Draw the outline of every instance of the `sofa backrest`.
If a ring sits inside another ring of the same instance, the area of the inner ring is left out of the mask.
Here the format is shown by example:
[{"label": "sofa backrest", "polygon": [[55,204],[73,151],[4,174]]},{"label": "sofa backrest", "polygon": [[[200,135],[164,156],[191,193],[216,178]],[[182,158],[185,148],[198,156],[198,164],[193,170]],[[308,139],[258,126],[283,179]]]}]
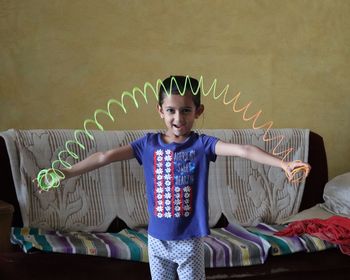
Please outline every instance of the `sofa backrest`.
[{"label": "sofa backrest", "polygon": [[[130,227],[146,226],[148,218],[142,167],[134,160],[117,163],[74,179],[68,180],[61,189],[39,195],[31,180],[40,169],[49,167],[50,163],[57,158],[57,153],[63,149],[66,141],[74,139],[73,130],[32,130],[28,131],[12,131],[19,166],[11,166],[8,153],[9,143],[0,138],[0,164],[2,176],[0,199],[12,203],[16,208],[13,224],[17,226],[23,225],[68,230],[105,231],[118,218],[122,220]],[[318,135],[307,130],[289,129],[273,129],[272,135],[284,135],[285,139],[278,150],[284,150],[289,147],[295,148],[289,159],[299,159],[309,161],[312,166],[312,171],[304,184],[297,187],[288,184],[282,170],[260,165],[237,158],[220,157],[211,167],[209,177],[209,224],[215,226],[223,214],[231,222],[236,221],[244,225],[251,225],[261,221],[272,223],[322,201],[322,190],[328,178],[326,157],[322,138]],[[104,132],[94,131],[94,142],[85,137],[82,141],[87,149],[82,150],[76,145],[72,146],[82,159],[91,153],[128,143],[143,135],[148,131],[108,131]],[[239,129],[227,130],[219,129],[197,131],[212,135],[229,142],[255,144],[266,150],[271,152],[277,143],[263,141],[264,132],[259,130]]]}]

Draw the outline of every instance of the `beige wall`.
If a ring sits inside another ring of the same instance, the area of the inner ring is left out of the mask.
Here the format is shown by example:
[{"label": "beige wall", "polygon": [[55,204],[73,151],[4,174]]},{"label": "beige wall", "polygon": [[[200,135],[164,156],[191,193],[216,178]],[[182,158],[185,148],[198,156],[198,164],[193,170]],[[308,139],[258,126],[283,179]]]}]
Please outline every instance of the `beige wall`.
[{"label": "beige wall", "polygon": [[[0,0],[0,130],[11,128],[81,128],[84,120],[92,116],[96,108],[105,108],[109,98],[120,98],[122,91],[138,86],[142,87],[146,81],[153,82],[170,74],[202,75],[208,83],[217,77],[220,89],[229,83],[232,94],[241,91],[240,105],[252,100],[252,112],[263,109],[262,120],[274,120],[274,127],[299,127],[312,129],[324,137],[329,160],[330,178],[350,170],[350,78],[350,16],[350,0],[302,0],[169,1],[92,1]],[[240,114],[234,113],[219,100],[205,97],[206,112],[204,118],[198,121],[198,127],[217,128],[250,127],[250,123],[243,123]],[[102,120],[109,129],[161,127],[161,123],[155,112],[155,99],[150,97],[148,106],[140,100],[140,110],[133,109],[131,102],[126,116],[120,115],[115,124]]]}]

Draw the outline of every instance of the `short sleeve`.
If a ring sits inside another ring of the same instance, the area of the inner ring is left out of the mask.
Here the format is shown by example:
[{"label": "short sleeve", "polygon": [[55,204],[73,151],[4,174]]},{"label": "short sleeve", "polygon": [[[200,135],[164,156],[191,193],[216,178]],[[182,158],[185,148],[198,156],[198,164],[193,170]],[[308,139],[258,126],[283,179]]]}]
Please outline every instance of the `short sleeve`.
[{"label": "short sleeve", "polygon": [[138,139],[133,142],[130,143],[132,147],[134,154],[135,157],[141,166],[143,161],[142,161],[144,149],[146,147],[148,136],[148,134]]},{"label": "short sleeve", "polygon": [[215,162],[217,157],[215,151],[215,147],[219,139],[215,137],[206,135],[205,134],[201,134],[200,137],[204,147],[208,160]]}]

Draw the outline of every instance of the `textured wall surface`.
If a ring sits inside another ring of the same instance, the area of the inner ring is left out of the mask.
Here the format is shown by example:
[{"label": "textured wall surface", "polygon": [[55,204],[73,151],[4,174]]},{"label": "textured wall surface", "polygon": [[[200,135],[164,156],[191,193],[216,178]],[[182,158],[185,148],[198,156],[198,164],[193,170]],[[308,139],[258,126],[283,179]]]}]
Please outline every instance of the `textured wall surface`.
[{"label": "textured wall surface", "polygon": [[[130,91],[136,86],[142,87],[148,81],[154,84],[158,77],[162,79],[170,74],[189,74],[197,77],[202,75],[208,84],[217,77],[219,89],[229,84],[231,93],[241,92],[240,105],[252,100],[251,113],[262,109],[261,121],[272,120],[275,128],[288,127],[310,128],[324,137],[329,160],[330,178],[350,170],[349,156],[350,152],[350,67],[350,1],[342,0],[288,0],[184,1],[120,1],[91,1],[0,0],[0,130],[11,128],[81,128],[84,120],[91,117],[97,108],[104,108],[111,97],[118,99],[124,90]],[[147,105],[140,97],[139,110],[131,102],[127,102],[127,115],[116,113],[117,120],[113,125],[109,120],[101,118],[107,129],[144,128],[163,127],[154,109],[156,101],[151,95]],[[212,128],[251,127],[251,123],[242,121],[241,114],[233,112],[219,100],[209,97],[203,99],[206,109],[204,117],[198,120],[197,127]]]}]

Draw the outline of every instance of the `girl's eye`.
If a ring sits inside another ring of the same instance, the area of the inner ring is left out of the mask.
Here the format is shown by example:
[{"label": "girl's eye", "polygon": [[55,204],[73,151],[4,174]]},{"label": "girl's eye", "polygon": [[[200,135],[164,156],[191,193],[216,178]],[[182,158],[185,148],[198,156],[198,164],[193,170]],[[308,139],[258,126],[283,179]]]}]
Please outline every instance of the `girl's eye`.
[{"label": "girl's eye", "polygon": [[166,112],[170,113],[174,113],[174,109],[169,108],[165,110],[167,111]]}]

